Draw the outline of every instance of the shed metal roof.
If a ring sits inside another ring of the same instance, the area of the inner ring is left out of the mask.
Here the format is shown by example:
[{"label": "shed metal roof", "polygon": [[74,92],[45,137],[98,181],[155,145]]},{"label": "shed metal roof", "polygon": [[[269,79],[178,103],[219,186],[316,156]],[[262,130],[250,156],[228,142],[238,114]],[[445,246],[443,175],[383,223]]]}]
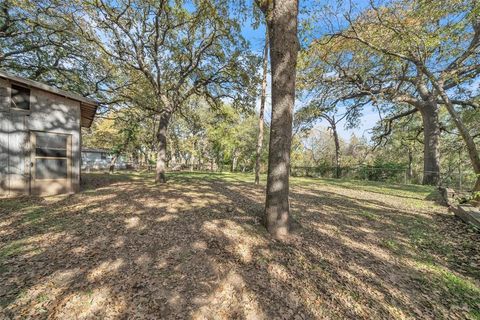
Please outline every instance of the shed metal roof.
[{"label": "shed metal roof", "polygon": [[91,125],[95,116],[99,103],[93,99],[87,98],[78,94],[73,93],[69,92],[47,85],[46,84],[29,79],[13,75],[4,71],[0,70],[0,78],[2,78],[31,87],[55,94],[70,99],[80,102],[81,112],[81,126],[89,128]]}]

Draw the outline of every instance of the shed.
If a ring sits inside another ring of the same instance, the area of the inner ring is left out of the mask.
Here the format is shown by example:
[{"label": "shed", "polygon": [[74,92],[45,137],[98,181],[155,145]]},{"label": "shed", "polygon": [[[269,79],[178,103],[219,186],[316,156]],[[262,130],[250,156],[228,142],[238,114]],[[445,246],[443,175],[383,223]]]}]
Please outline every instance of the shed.
[{"label": "shed", "polygon": [[98,106],[98,102],[74,93],[64,91],[48,85],[0,71],[0,196],[7,197],[22,195],[50,195],[64,193],[72,193],[78,191],[80,186],[81,162],[81,127],[90,127],[94,118]]}]

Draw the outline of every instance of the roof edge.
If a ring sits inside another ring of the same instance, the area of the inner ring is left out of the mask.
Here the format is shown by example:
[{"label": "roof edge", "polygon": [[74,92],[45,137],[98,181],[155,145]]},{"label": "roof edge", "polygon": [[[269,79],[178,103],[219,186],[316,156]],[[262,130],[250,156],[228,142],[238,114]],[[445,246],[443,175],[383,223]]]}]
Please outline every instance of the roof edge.
[{"label": "roof edge", "polygon": [[99,102],[93,99],[87,98],[78,94],[65,91],[43,83],[26,78],[20,77],[6,72],[0,69],[0,78],[4,78],[16,82],[45,91],[53,93],[79,102],[97,107],[99,106]]}]

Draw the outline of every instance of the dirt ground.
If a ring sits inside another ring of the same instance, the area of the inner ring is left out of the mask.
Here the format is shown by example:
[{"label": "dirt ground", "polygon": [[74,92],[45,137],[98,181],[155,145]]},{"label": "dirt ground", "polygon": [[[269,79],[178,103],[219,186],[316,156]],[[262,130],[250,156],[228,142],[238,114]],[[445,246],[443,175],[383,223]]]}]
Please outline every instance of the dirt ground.
[{"label": "dirt ground", "polygon": [[480,319],[480,232],[467,226],[431,200],[436,196],[431,188],[408,186],[388,186],[379,184],[293,178],[291,205],[296,227],[291,238],[284,242],[273,241],[260,224],[264,198],[264,187],[254,187],[251,176],[226,174],[172,174],[167,185],[155,186],[150,175],[132,173],[109,175],[92,174],[85,177],[83,192],[70,196],[0,200],[0,319],[340,319]]}]

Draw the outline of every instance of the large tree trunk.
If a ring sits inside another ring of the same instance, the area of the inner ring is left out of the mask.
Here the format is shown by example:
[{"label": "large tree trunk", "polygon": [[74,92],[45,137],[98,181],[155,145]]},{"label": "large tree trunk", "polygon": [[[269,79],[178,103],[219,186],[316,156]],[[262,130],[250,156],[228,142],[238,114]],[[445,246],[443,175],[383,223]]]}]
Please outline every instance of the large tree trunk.
[{"label": "large tree trunk", "polygon": [[480,191],[480,156],[475,143],[474,139],[458,114],[446,93],[443,88],[443,84],[439,84],[434,81],[434,85],[439,92],[440,95],[445,104],[446,108],[450,115],[464,141],[466,145],[467,149],[472,165],[474,171],[477,176],[477,180],[474,187],[474,191]]},{"label": "large tree trunk", "polygon": [[412,179],[413,175],[413,153],[411,148],[408,148],[408,175],[409,183]]},{"label": "large tree trunk", "polygon": [[268,62],[268,29],[265,40],[264,54],[263,59],[263,71],[262,84],[260,105],[259,116],[259,131],[257,141],[256,152],[255,175],[255,184],[259,186],[260,176],[260,167],[261,153],[263,145],[264,123],[264,112],[266,97],[267,82]]},{"label": "large tree trunk", "polygon": [[190,171],[193,172],[194,170],[195,161],[195,157],[192,152],[190,160]]},{"label": "large tree trunk", "polygon": [[339,138],[335,122],[335,119],[332,120],[331,126],[333,134],[335,146],[335,176],[338,180],[340,177],[340,147]]},{"label": "large tree trunk", "polygon": [[231,161],[232,161],[231,163],[230,172],[235,172],[237,164],[237,160],[236,149],[235,147],[232,152],[232,157]]},{"label": "large tree trunk", "polygon": [[165,112],[160,115],[160,121],[157,133],[157,155],[156,168],[155,183],[166,183],[166,159],[167,137],[167,130],[170,119],[170,114]]},{"label": "large tree trunk", "polygon": [[148,161],[148,171],[154,170],[153,169],[154,156],[155,152],[154,154],[154,149],[152,148],[153,149],[149,150],[147,161]]},{"label": "large tree trunk", "polygon": [[424,65],[418,65],[418,68],[428,77],[436,91],[443,101],[446,108],[456,126],[466,145],[467,149],[471,162],[474,171],[477,176],[477,180],[474,187],[474,191],[480,191],[480,155],[477,149],[474,139],[470,133],[468,129],[464,124],[463,121],[455,109],[453,104],[447,94],[444,88],[444,83],[442,79],[438,80]]},{"label": "large tree trunk", "polygon": [[420,110],[422,117],[424,132],[424,156],[423,185],[438,185],[440,178],[440,154],[439,150],[440,130],[440,126],[438,116],[438,107],[436,103],[430,101],[423,106]]},{"label": "large tree trunk", "polygon": [[221,154],[219,154],[221,153],[217,154],[217,161],[218,167],[217,171],[222,172],[223,172],[224,163],[223,162],[223,158]]},{"label": "large tree trunk", "polygon": [[295,98],[296,63],[299,46],[297,32],[298,0],[274,0],[266,2],[262,9],[266,15],[269,37],[272,81],[272,109],[267,183],[265,213],[265,222],[267,230],[276,238],[282,238],[288,234],[290,227],[289,204],[289,174],[292,131],[292,116]]}]

